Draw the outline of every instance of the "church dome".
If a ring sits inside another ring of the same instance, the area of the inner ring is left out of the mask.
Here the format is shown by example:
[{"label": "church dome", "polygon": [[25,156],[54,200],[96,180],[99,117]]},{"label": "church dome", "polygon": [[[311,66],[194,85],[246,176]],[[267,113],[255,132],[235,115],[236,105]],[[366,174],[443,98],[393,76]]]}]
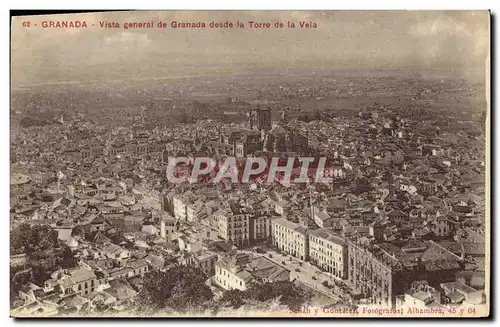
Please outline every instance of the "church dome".
[{"label": "church dome", "polygon": [[285,134],[288,132],[281,126],[277,125],[273,125],[273,126],[270,131],[270,134],[274,135]]},{"label": "church dome", "polygon": [[104,223],[104,220],[99,216],[98,216],[92,220],[91,224],[94,225],[99,225]]}]

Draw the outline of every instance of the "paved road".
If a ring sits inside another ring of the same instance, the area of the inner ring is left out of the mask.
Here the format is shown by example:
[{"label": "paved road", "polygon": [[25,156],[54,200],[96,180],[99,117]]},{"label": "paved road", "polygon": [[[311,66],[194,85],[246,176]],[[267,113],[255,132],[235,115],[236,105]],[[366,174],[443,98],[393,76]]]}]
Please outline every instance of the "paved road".
[{"label": "paved road", "polygon": [[[285,267],[290,270],[290,276],[291,280],[297,279],[299,281],[310,288],[315,290],[337,301],[340,301],[340,297],[332,292],[333,288],[331,289],[323,285],[323,281],[327,281],[330,285],[334,285],[334,277],[321,270],[308,262],[302,262],[301,260],[284,255],[274,250],[266,249],[266,253],[252,253],[255,255],[263,256],[277,264]],[[251,253],[251,250],[244,250],[243,252]],[[268,255],[271,254],[271,257]]]}]

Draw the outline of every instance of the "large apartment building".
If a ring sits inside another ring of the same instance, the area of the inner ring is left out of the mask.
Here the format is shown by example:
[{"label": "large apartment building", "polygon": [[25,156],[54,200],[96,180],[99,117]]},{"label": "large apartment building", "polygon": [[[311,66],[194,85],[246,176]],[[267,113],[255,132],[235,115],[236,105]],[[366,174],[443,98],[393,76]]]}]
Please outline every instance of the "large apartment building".
[{"label": "large apartment building", "polygon": [[217,226],[219,237],[223,239],[227,242],[240,247],[244,247],[249,245],[250,239],[250,215],[243,213],[234,213],[229,210],[220,210],[214,213],[214,217],[217,222]]},{"label": "large apartment building", "polygon": [[299,224],[289,221],[284,218],[276,218],[271,221],[271,229],[272,245],[277,248],[280,252],[291,255],[301,260],[307,261],[309,257],[309,232],[307,228]]},{"label": "large apartment building", "polygon": [[268,240],[270,236],[271,232],[270,217],[266,215],[259,215],[250,218],[250,240],[252,244],[262,243]]},{"label": "large apartment building", "polygon": [[318,229],[309,231],[309,255],[310,261],[321,269],[330,273],[339,278],[346,279],[347,277],[347,245],[342,237],[327,229]]},{"label": "large apartment building", "polygon": [[360,292],[363,297],[368,298],[375,304],[391,307],[395,305],[395,293],[394,295],[395,280],[398,274],[402,269],[401,265],[396,258],[370,245],[357,240],[355,241],[348,241],[348,277],[349,281],[355,290]]},{"label": "large apartment building", "polygon": [[397,298],[410,288],[413,282],[420,280],[425,280],[433,287],[439,287],[440,283],[453,282],[456,274],[460,269],[463,258],[451,252],[442,246],[431,241],[421,242],[410,242],[402,248],[389,243],[374,244],[366,238],[348,240],[348,277],[351,285],[373,304],[395,307]]}]

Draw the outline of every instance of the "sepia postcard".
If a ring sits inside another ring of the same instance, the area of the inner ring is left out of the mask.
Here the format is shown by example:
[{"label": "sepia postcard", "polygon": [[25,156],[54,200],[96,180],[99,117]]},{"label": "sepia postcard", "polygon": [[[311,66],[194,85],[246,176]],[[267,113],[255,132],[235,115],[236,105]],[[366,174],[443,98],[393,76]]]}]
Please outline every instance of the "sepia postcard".
[{"label": "sepia postcard", "polygon": [[17,318],[60,317],[274,317],[333,318],[486,317],[490,316],[490,153],[490,11],[136,11],[11,15],[10,189],[10,316]]}]

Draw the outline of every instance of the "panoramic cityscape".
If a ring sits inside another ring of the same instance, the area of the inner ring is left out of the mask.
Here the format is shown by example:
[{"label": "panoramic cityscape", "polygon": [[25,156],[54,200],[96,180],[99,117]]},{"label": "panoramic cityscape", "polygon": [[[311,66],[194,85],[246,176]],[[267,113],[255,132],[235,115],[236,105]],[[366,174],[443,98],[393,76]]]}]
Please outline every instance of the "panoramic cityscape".
[{"label": "panoramic cityscape", "polygon": [[[210,64],[213,53],[208,54],[205,62],[196,55],[192,64],[181,61],[166,75],[156,56],[159,73],[151,76],[154,65],[135,61],[131,64],[145,69],[136,74],[102,65],[104,80],[93,63],[87,73],[60,58],[33,68],[31,84],[19,58],[12,63],[10,167],[10,313],[12,317],[117,316],[244,316],[264,314],[289,317],[422,316],[484,315],[489,304],[489,233],[485,149],[488,97],[486,50],[467,70],[456,59],[450,68],[430,59],[438,67],[391,67],[335,65],[324,61],[243,66],[236,62]],[[385,27],[374,14],[348,12],[345,20],[372,19],[372,25]],[[452,14],[433,17],[436,21],[471,22]],[[399,18],[414,13],[384,13]],[[56,72],[53,79],[45,79],[49,68]],[[15,32],[13,27],[12,54],[16,54]],[[307,16],[322,28],[324,21]],[[59,79],[64,65],[68,79]]]}]

